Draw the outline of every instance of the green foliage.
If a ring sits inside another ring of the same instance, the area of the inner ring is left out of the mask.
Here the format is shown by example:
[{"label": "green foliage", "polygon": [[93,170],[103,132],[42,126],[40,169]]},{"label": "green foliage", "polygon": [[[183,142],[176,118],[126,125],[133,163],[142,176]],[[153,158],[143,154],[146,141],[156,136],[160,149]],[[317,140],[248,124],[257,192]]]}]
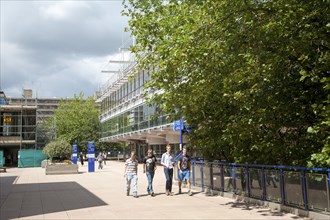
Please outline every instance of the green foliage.
[{"label": "green foliage", "polygon": [[71,145],[65,140],[61,139],[57,139],[47,144],[43,150],[43,153],[48,155],[51,159],[52,161],[52,158],[57,157],[65,159],[66,158],[70,158],[71,152]]},{"label": "green foliage", "polygon": [[139,68],[152,70],[147,89],[156,89],[163,92],[151,96],[146,94],[148,102],[161,106],[164,112],[173,114],[176,119],[181,113],[190,125],[197,127],[189,137],[192,144],[201,149],[207,159],[213,159],[240,162],[253,162],[271,164],[306,165],[308,160],[310,166],[330,166],[329,146],[330,126],[329,94],[330,84],[330,47],[329,43],[330,21],[330,6],[328,1],[307,1],[289,0],[267,1],[225,0],[221,1],[207,0],[162,1],[127,0],[124,14],[130,16],[129,26],[132,33],[136,38],[136,44],[130,49],[136,54]]},{"label": "green foliage", "polygon": [[87,150],[87,145],[89,141],[94,141],[97,148],[101,146],[98,142],[100,129],[99,112],[96,106],[95,101],[91,96],[86,99],[83,98],[83,94],[82,93],[77,96],[77,95],[72,99],[62,99],[59,104],[58,108],[55,113],[53,117],[51,118],[45,123],[49,129],[50,133],[51,134],[66,141],[72,145],[76,142],[79,146],[79,150],[86,152]]}]

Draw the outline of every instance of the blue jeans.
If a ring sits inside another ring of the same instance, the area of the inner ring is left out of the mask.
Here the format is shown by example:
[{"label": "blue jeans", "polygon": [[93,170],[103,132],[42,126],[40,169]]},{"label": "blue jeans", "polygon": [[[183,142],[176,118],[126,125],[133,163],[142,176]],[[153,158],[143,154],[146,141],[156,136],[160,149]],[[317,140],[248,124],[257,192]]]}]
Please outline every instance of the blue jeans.
[{"label": "blue jeans", "polygon": [[154,176],[154,172],[147,171],[146,174],[148,181],[148,185],[147,189],[148,193],[153,193],[153,188],[152,184]]},{"label": "blue jeans", "polygon": [[172,186],[173,172],[173,168],[170,169],[165,167],[164,170],[165,175],[166,179],[166,191],[167,191],[171,192],[172,190]]},{"label": "blue jeans", "polygon": [[137,182],[138,178],[136,174],[127,174],[126,179],[127,184],[126,189],[128,193],[130,190],[131,181],[133,180],[133,196],[137,196]]}]

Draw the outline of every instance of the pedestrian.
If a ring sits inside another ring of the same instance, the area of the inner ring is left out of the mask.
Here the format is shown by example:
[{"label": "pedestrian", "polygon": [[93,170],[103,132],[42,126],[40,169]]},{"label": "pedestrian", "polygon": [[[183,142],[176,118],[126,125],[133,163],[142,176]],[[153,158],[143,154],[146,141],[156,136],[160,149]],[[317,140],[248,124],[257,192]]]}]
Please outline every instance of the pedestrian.
[{"label": "pedestrian", "polygon": [[144,165],[143,166],[143,173],[147,173],[146,174],[148,180],[148,184],[147,191],[149,195],[154,196],[153,186],[152,185],[155,172],[156,168],[157,168],[156,164],[157,160],[155,156],[153,154],[152,149],[148,149],[147,154],[143,161]]},{"label": "pedestrian", "polygon": [[178,178],[179,194],[183,193],[182,192],[181,188],[182,184],[182,181],[185,179],[187,181],[188,193],[189,196],[192,196],[192,194],[190,180],[191,161],[191,160],[190,156],[187,154],[187,150],[186,147],[183,147],[182,150],[182,154],[179,158],[177,166],[179,171],[178,174]]},{"label": "pedestrian", "polygon": [[96,159],[97,159],[97,160],[99,164],[98,169],[103,169],[103,165],[102,160],[103,162],[103,156],[101,152],[99,152],[99,154]]},{"label": "pedestrian", "polygon": [[82,167],[84,164],[84,157],[82,152],[81,151],[79,155],[79,160],[80,160]]},{"label": "pedestrian", "polygon": [[106,165],[106,161],[107,155],[105,151],[103,153],[103,157],[104,165]]},{"label": "pedestrian", "polygon": [[166,192],[165,192],[167,196],[173,196],[172,189],[173,172],[174,158],[173,154],[171,152],[171,146],[168,144],[166,147],[166,152],[162,154],[161,163],[164,167],[164,171],[166,179],[166,183],[165,188]]},{"label": "pedestrian", "polygon": [[267,174],[266,177],[267,184],[270,186],[272,182],[274,188],[277,188],[276,183],[276,176],[274,172],[272,171],[268,171],[271,172]]},{"label": "pedestrian", "polygon": [[138,196],[137,189],[138,191],[137,185],[138,175],[137,177],[138,167],[138,161],[136,160],[136,156],[135,151],[132,151],[131,154],[130,158],[128,158],[125,162],[125,167],[124,176],[126,179],[126,195],[129,196],[130,194],[131,181],[133,180],[133,196],[134,198],[138,198]]}]

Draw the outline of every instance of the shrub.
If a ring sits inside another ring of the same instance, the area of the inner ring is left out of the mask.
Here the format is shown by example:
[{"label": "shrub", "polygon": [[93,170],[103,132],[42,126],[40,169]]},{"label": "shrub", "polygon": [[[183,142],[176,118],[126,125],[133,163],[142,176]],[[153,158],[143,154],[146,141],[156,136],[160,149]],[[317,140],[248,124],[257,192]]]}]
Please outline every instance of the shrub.
[{"label": "shrub", "polygon": [[62,161],[65,159],[70,158],[71,152],[71,145],[67,142],[66,141],[61,139],[56,139],[58,140],[55,140],[46,145],[44,149],[43,148],[43,153],[47,154],[50,158],[51,160],[55,157],[60,158],[61,162]]}]

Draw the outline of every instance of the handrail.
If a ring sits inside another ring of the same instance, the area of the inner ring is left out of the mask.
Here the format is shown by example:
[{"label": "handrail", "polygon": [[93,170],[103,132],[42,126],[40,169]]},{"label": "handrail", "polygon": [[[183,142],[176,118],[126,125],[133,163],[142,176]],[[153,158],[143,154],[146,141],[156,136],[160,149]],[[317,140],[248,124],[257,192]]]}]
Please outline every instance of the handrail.
[{"label": "handrail", "polygon": [[200,186],[203,192],[205,188],[216,191],[223,192],[227,192],[265,201],[272,201],[290,207],[297,207],[306,211],[313,210],[311,211],[330,213],[330,168],[315,168],[296,166],[274,165],[230,163],[226,162],[211,162],[192,160],[192,169],[191,182],[192,186]]}]

